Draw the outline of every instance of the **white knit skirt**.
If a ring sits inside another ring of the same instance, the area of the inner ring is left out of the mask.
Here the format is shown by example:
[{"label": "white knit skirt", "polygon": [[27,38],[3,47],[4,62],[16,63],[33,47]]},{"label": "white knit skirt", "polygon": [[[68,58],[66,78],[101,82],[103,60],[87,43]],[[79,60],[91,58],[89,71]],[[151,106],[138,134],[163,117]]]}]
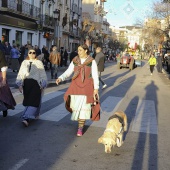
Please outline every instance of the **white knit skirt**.
[{"label": "white knit skirt", "polygon": [[86,103],[87,99],[87,97],[83,95],[71,95],[71,100],[70,107],[71,107],[73,112],[72,113],[71,120],[77,121],[79,119],[90,119],[91,117],[91,105],[89,102],[88,104]]}]

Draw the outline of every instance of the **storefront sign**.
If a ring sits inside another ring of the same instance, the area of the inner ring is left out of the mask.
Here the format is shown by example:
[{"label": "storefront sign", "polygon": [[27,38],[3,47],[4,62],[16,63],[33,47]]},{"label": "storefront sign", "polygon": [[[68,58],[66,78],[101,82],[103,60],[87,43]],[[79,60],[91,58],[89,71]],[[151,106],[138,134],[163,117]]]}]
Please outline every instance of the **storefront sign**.
[{"label": "storefront sign", "polygon": [[23,28],[31,30],[37,30],[37,24],[35,22],[31,21],[24,20],[8,16],[4,15],[1,15],[0,20],[0,24],[2,25],[6,25],[15,27],[19,28]]},{"label": "storefront sign", "polygon": [[18,22],[18,26],[24,27],[25,25],[23,22],[19,21]]}]

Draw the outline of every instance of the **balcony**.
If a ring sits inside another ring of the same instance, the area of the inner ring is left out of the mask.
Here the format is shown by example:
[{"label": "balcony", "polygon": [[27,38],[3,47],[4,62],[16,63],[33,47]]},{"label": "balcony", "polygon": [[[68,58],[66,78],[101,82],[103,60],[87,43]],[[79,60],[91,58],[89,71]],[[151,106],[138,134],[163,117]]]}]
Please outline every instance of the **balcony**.
[{"label": "balcony", "polygon": [[76,38],[80,38],[81,34],[80,36],[80,30],[78,28],[74,27],[69,27],[69,35],[72,37]]},{"label": "balcony", "polygon": [[24,19],[28,19],[29,17],[29,19],[34,21],[39,19],[40,12],[40,8],[37,7],[26,2],[23,1],[19,2],[21,1],[11,0],[0,0],[0,13],[11,15],[16,17]]},{"label": "balcony", "polygon": [[74,4],[73,2],[72,7],[72,12],[76,13],[77,15],[78,13],[78,8],[77,4]]},{"label": "balcony", "polygon": [[43,27],[48,28],[53,30],[55,25],[55,21],[53,17],[46,15],[40,15],[40,23],[41,29]]}]

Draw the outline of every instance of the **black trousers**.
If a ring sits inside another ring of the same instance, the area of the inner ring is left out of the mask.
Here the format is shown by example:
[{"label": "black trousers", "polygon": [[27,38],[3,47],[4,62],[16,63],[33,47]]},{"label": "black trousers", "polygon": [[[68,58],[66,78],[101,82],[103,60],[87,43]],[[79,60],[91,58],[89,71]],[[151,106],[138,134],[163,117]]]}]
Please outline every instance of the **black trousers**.
[{"label": "black trousers", "polygon": [[156,65],[150,65],[150,72],[153,73],[154,67]]},{"label": "black trousers", "polygon": [[105,85],[104,81],[101,79],[101,72],[97,72],[99,73],[99,81],[103,84],[101,85]]}]

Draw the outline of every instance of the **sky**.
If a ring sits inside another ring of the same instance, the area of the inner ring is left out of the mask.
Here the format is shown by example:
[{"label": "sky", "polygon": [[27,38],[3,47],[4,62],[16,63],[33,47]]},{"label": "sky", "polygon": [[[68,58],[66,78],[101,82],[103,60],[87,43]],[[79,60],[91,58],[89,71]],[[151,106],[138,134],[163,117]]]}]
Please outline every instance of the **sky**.
[{"label": "sky", "polygon": [[159,0],[106,0],[108,1],[104,3],[104,7],[107,12],[108,12],[106,16],[108,22],[113,26],[126,26],[133,25],[136,23],[136,19],[138,19],[142,20],[152,11],[151,8],[152,3],[157,1]]}]

